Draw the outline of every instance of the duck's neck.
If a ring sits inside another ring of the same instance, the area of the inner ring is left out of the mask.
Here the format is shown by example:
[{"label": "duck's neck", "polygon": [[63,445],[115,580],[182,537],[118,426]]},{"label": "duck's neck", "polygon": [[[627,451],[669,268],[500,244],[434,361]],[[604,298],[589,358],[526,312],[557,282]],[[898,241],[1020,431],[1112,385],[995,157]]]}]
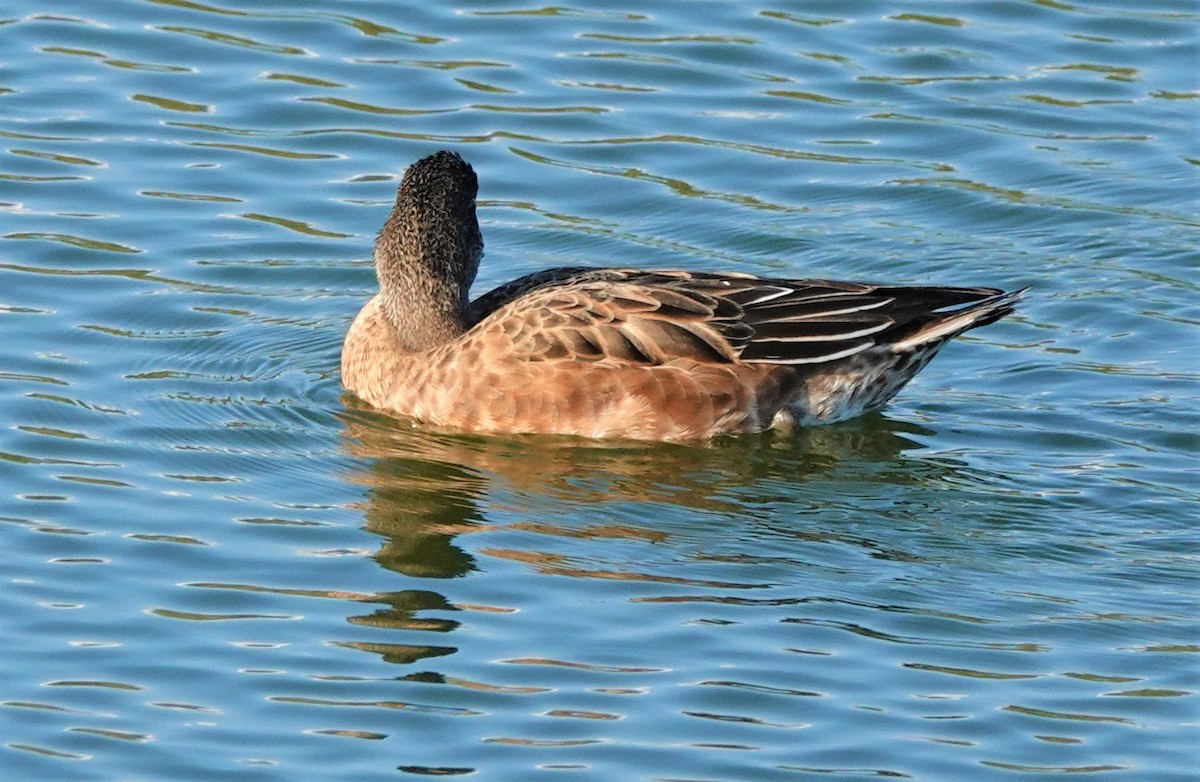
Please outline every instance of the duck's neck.
[{"label": "duck's neck", "polygon": [[469,329],[467,289],[463,284],[418,273],[419,264],[394,264],[378,265],[381,289],[380,296],[384,314],[400,343],[406,351],[414,353],[428,350],[457,338]]}]

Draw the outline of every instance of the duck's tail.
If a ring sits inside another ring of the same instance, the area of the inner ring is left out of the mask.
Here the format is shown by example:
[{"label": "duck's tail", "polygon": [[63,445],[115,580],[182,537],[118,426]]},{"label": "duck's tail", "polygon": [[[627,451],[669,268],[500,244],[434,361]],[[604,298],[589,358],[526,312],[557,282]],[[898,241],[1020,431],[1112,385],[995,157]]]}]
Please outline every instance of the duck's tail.
[{"label": "duck's tail", "polygon": [[905,352],[942,343],[968,330],[992,323],[1012,313],[1029,287],[1011,292],[1000,292],[981,300],[952,310],[936,313],[914,331],[891,344],[893,350]]}]

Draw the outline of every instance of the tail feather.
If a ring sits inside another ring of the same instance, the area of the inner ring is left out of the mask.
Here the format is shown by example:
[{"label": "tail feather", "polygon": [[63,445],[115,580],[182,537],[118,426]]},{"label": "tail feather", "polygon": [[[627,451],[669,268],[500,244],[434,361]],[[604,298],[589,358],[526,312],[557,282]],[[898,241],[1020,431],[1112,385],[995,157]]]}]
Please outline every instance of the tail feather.
[{"label": "tail feather", "polygon": [[898,351],[908,351],[934,343],[940,343],[950,339],[970,329],[990,324],[1010,314],[1028,289],[1027,287],[1011,292],[1002,292],[968,305],[946,312],[937,313],[917,329],[892,343],[891,347]]}]

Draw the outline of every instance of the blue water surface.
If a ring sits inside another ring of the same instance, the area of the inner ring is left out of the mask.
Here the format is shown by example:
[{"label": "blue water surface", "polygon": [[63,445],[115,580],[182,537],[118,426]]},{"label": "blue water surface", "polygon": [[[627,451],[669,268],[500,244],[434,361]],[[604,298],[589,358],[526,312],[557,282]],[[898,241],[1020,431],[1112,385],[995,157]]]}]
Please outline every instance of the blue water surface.
[{"label": "blue water surface", "polygon": [[[467,775],[500,780],[1055,780],[1064,774],[1125,782],[1197,780],[1200,710],[1198,577],[1200,9],[1194,2],[1011,0],[968,2],[534,4],[305,0],[7,0],[0,8],[0,715],[0,776],[5,780],[365,780]],[[343,333],[375,285],[369,250],[407,164],[439,148],[457,149],[477,167],[486,255],[477,291],[549,265],[617,265],[1033,289],[1017,315],[957,340],[882,413],[828,428],[683,445],[436,434],[372,412],[343,393],[336,374]]]}]

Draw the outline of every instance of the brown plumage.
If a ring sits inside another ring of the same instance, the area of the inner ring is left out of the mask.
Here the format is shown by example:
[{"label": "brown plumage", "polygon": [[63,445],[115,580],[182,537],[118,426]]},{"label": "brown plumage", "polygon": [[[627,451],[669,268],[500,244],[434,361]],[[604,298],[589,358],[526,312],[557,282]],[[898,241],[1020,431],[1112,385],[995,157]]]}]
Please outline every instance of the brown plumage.
[{"label": "brown plumage", "polygon": [[402,180],[394,208],[376,241],[375,260],[381,290],[361,310],[345,339],[341,369],[343,385],[373,406],[435,426],[482,432],[549,432],[597,437],[680,440],[842,420],[885,404],[951,337],[1009,314],[1023,291],[1008,293],[989,288],[890,286],[823,280],[790,280],[669,270],[559,268],[528,275],[468,301],[483,247],[475,211],[477,180],[473,169],[456,153],[440,152],[412,164]]}]

